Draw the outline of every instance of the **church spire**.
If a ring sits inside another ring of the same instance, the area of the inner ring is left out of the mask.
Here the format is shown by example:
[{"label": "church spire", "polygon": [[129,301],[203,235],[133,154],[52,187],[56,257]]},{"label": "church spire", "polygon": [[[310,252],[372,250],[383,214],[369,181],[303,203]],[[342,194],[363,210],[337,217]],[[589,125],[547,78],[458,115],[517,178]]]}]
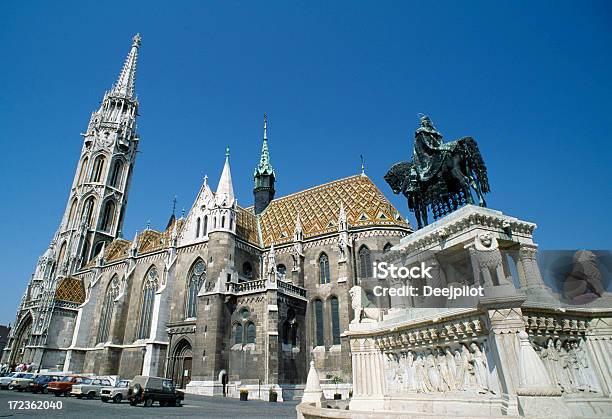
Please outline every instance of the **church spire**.
[{"label": "church spire", "polygon": [[135,83],[138,52],[141,42],[141,36],[137,33],[132,40],[132,47],[125,61],[124,65],[117,81],[113,86],[111,93],[115,95],[124,97],[133,100]]},{"label": "church spire", "polygon": [[215,196],[217,204],[224,207],[229,207],[233,205],[234,199],[234,194],[231,173],[229,161],[229,146],[226,149],[226,157],[225,162],[219,182],[216,192]]},{"label": "church spire", "polygon": [[258,166],[255,171],[255,177],[263,175],[270,175],[274,174],[274,171],[270,161],[270,157],[268,144],[267,131],[267,116],[264,112],[263,135],[263,141],[261,154],[260,158],[260,162]]},{"label": "church spire", "polygon": [[268,144],[267,131],[267,116],[264,112],[263,133],[263,142],[259,165],[255,168],[254,177],[255,184],[254,191],[254,197],[255,203],[254,207],[256,216],[265,210],[265,209],[274,198],[275,190],[274,188],[275,176],[274,170],[271,164]]}]

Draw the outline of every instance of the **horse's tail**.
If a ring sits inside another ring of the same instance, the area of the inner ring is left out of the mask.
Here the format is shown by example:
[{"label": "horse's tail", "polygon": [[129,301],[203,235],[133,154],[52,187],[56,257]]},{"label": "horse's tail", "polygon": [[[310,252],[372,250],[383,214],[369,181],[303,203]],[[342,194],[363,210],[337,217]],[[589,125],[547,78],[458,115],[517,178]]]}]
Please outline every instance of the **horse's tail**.
[{"label": "horse's tail", "polygon": [[477,179],[480,184],[481,190],[484,194],[490,192],[487,170],[476,142],[472,137],[465,137],[459,140],[459,142],[462,146],[463,151],[465,152],[467,165],[468,165],[470,170],[476,174]]}]

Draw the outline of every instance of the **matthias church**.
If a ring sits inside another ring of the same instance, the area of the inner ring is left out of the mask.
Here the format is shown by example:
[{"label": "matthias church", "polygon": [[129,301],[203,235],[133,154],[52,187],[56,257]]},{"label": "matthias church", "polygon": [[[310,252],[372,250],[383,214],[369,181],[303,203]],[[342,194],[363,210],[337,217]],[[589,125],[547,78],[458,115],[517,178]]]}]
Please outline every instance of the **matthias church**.
[{"label": "matthias church", "polygon": [[100,106],[90,117],[63,218],[48,248],[40,258],[23,296],[1,361],[12,364],[33,363],[36,368],[119,376],[129,379],[136,375],[167,376],[187,392],[211,395],[227,394],[247,386],[281,389],[286,398],[303,388],[312,359],[322,380],[331,379],[352,383],[351,359],[346,331],[353,316],[348,292],[361,278],[371,276],[373,255],[390,249],[413,230],[364,172],[281,197],[275,195],[275,181],[265,119],[260,160],[254,162],[253,206],[241,207],[234,194],[228,149],[222,173],[209,181],[206,177],[189,211],[182,218],[171,217],[163,232],[148,228],[127,240],[120,236],[140,138],[137,132],[138,102],[135,93],[136,69],[141,40],[137,34],[116,83],[105,93]]}]

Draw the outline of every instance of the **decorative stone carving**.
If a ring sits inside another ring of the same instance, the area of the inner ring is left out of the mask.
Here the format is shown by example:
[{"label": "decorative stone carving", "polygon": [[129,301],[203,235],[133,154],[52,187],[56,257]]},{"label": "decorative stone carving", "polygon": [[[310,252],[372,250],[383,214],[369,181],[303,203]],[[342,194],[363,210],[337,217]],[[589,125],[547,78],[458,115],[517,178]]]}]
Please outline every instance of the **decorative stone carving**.
[{"label": "decorative stone carving", "polygon": [[385,352],[386,387],[389,394],[404,393],[429,393],[468,392],[484,394],[495,392],[490,384],[487,360],[483,344],[473,341],[468,346],[464,343],[432,347],[419,351],[413,351]]},{"label": "decorative stone carving", "polygon": [[544,346],[536,346],[542,360],[548,373],[551,383],[559,388],[564,394],[575,393],[595,393],[599,392],[599,386],[590,366],[588,358],[583,347],[584,341],[580,339],[567,339],[565,340],[548,338],[545,342]]},{"label": "decorative stone carving", "polygon": [[380,309],[375,307],[372,307],[370,302],[366,297],[365,293],[360,286],[354,286],[348,291],[351,298],[351,304],[354,311],[354,318],[351,323],[374,322],[382,320],[382,313]]}]

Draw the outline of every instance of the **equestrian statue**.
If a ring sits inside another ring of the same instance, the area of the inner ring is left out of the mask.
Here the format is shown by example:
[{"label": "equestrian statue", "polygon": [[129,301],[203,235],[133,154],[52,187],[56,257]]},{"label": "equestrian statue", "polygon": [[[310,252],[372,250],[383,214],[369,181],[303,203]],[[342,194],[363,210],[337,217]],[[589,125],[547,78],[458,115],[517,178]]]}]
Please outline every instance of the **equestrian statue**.
[{"label": "equestrian statue", "polygon": [[445,143],[428,116],[420,116],[420,127],[416,130],[412,161],[405,161],[394,164],[384,177],[395,194],[401,193],[406,197],[409,209],[414,212],[419,229],[428,225],[428,210],[432,212],[435,220],[466,204],[474,204],[472,189],[476,192],[479,206],[486,207],[484,195],[490,191],[486,168],[475,140],[470,137],[464,137],[457,140]]}]

